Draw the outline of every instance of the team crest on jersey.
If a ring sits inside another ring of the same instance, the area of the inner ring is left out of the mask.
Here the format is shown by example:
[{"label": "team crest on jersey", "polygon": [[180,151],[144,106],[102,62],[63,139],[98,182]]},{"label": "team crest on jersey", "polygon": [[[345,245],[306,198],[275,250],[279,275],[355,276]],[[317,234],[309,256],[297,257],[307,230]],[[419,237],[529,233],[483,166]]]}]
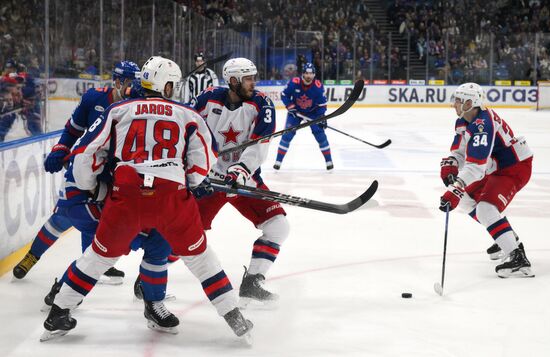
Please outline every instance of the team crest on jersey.
[{"label": "team crest on jersey", "polygon": [[224,146],[232,142],[236,144],[238,144],[238,137],[242,132],[243,131],[235,130],[233,127],[231,123],[230,122],[228,130],[226,131],[219,131],[219,132],[224,138],[224,142],[223,144]]},{"label": "team crest on jersey", "polygon": [[476,125],[484,125],[484,119],[480,118],[477,118],[474,122],[473,124]]},{"label": "team crest on jersey", "polygon": [[479,125],[478,128],[479,133],[484,133],[484,127],[483,125]]},{"label": "team crest on jersey", "polygon": [[307,109],[311,107],[313,102],[309,97],[304,94],[302,96],[296,99],[296,105],[303,109]]}]

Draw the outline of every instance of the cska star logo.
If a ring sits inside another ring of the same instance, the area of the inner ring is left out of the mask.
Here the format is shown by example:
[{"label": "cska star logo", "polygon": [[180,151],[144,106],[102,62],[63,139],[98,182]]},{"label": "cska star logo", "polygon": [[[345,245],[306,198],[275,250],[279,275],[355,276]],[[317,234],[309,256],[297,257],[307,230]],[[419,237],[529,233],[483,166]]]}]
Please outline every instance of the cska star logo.
[{"label": "cska star logo", "polygon": [[484,125],[484,119],[478,118],[474,121],[474,123],[472,124],[477,125]]},{"label": "cska star logo", "polygon": [[214,86],[210,86],[204,90],[201,94],[207,93],[209,92],[213,92],[216,88]]},{"label": "cska star logo", "polygon": [[302,96],[296,99],[296,105],[301,108],[303,109],[307,109],[311,107],[313,101],[307,95],[303,94]]},{"label": "cska star logo", "polygon": [[232,142],[236,144],[238,144],[238,137],[242,132],[243,131],[235,130],[233,127],[231,123],[230,123],[227,131],[219,131],[220,134],[224,137],[224,141],[223,146],[224,146]]}]

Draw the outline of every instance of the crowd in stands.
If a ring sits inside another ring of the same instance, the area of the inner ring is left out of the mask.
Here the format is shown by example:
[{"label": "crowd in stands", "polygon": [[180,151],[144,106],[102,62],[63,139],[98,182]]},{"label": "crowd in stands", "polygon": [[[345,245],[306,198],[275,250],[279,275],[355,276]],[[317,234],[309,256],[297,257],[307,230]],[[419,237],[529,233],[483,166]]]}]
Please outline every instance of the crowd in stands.
[{"label": "crowd in stands", "polygon": [[[388,2],[387,15],[392,24],[399,27],[399,31],[405,36],[409,33],[417,54],[421,59],[428,60],[431,67],[444,69],[447,65],[448,81],[457,82],[476,79],[484,82],[488,81],[490,69],[488,63],[491,59],[490,48],[494,49],[492,54],[494,79],[510,79],[514,80],[531,79],[535,66],[534,59],[536,50],[538,78],[550,78],[550,39],[547,35],[550,31],[550,5],[548,1],[530,0],[500,0],[491,2],[491,6],[476,0],[426,1],[397,0]],[[535,33],[547,33],[539,37],[536,44]]]},{"label": "crowd in stands", "polygon": [[[388,20],[398,29],[402,37],[411,36],[411,56],[421,60],[428,65],[430,75],[454,83],[469,80],[488,82],[491,60],[493,67],[492,79],[532,79],[535,68],[535,50],[537,54],[536,70],[539,78],[550,78],[550,6],[547,1],[533,0],[499,0],[491,2],[490,6],[477,0],[422,1],[418,0],[380,0],[380,6],[386,7]],[[295,31],[319,31],[323,34],[320,38],[312,39],[310,45],[311,53],[308,57],[312,58],[319,69],[324,59],[324,78],[335,78],[366,77],[373,63],[376,78],[387,76],[389,69],[393,78],[404,77],[407,53],[396,46],[389,46],[387,35],[381,31],[365,2],[357,0],[344,1],[334,0],[315,1],[283,0],[255,1],[207,0],[178,1],[212,19],[243,32],[250,32],[252,26],[271,29],[274,35],[268,43],[272,46],[293,48],[295,43],[301,46],[300,39],[294,37]],[[283,76],[275,67],[267,70],[273,80]],[[535,33],[547,33],[540,37],[535,49]]]}]

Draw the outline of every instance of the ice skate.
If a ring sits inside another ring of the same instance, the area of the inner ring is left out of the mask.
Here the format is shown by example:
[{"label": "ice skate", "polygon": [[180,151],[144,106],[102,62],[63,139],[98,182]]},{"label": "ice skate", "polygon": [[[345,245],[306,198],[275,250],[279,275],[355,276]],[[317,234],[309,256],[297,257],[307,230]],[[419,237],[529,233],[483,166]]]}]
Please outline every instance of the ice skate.
[{"label": "ice skate", "polygon": [[13,274],[14,278],[19,279],[23,279],[34,265],[35,265],[40,258],[38,258],[35,256],[29,251],[25,256],[13,269]]},{"label": "ice skate", "polygon": [[62,284],[60,281],[59,283],[57,278],[55,278],[55,281],[47,295],[44,298],[44,305],[41,309],[42,312],[45,312],[50,311],[51,308],[54,303],[55,297],[59,292],[61,288]]},{"label": "ice skate", "polygon": [[69,308],[63,309],[58,306],[53,304],[46,320],[44,323],[44,328],[46,329],[40,338],[41,342],[47,341],[52,339],[66,335],[70,330],[74,329],[77,323],[75,319],[71,317]]},{"label": "ice skate", "polygon": [[[139,276],[139,274],[134,284],[134,301],[141,300],[143,300],[143,289],[141,285],[141,280]],[[161,301],[175,301],[176,299],[175,295],[171,294],[166,294],[164,299]]]},{"label": "ice skate", "polygon": [[249,320],[245,319],[241,312],[240,312],[239,308],[235,308],[224,315],[224,318],[233,331],[237,336],[242,338],[246,344],[251,345],[252,343],[252,337],[250,332],[253,327],[253,323]]},{"label": "ice skate", "polygon": [[148,321],[147,325],[150,329],[161,332],[173,334],[177,334],[179,332],[177,328],[179,324],[179,319],[167,309],[162,301],[144,301],[145,306],[144,315]]},{"label": "ice skate", "polygon": [[329,171],[333,170],[334,168],[333,162],[331,161],[327,161],[326,164],[326,170]]},{"label": "ice skate", "polygon": [[282,162],[278,161],[277,160],[273,166],[274,169],[276,170],[280,170]]},{"label": "ice skate", "polygon": [[98,281],[98,284],[113,285],[121,285],[123,282],[123,278],[125,277],[125,273],[124,272],[119,270],[114,267],[111,267],[102,275]]},{"label": "ice skate", "polygon": [[263,288],[263,284],[265,280],[264,276],[260,274],[255,274],[253,275],[249,274],[245,266],[245,271],[239,292],[240,300],[240,307],[245,309],[249,304],[269,307],[274,306],[279,297],[278,295],[270,292]]},{"label": "ice skate", "polygon": [[[48,312],[54,304],[54,301],[56,296],[59,292],[61,288],[63,283],[58,281],[57,277],[49,292],[44,298],[44,304],[42,308],[41,309],[42,312]],[[77,305],[71,308],[71,310],[73,310],[77,307],[83,302],[81,300]]]},{"label": "ice skate", "polygon": [[[492,246],[487,249],[487,253],[489,256],[491,260],[495,260],[502,259],[504,258],[504,254],[498,244],[494,243]],[[517,242],[519,242],[519,238],[514,231],[514,235]]]},{"label": "ice skate", "polygon": [[512,251],[502,264],[498,265],[495,269],[499,277],[503,278],[507,278],[512,276],[529,277],[535,277],[531,270],[531,265],[526,256],[523,245],[524,244],[520,243],[518,248]]}]

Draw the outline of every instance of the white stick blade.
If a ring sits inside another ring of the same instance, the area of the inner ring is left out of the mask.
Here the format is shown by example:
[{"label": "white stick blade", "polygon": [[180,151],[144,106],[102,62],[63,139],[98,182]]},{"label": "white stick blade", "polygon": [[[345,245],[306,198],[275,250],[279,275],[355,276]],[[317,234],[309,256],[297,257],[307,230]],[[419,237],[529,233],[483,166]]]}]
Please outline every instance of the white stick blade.
[{"label": "white stick blade", "polygon": [[443,288],[441,284],[439,283],[434,283],[434,290],[438,295],[443,296]]}]

